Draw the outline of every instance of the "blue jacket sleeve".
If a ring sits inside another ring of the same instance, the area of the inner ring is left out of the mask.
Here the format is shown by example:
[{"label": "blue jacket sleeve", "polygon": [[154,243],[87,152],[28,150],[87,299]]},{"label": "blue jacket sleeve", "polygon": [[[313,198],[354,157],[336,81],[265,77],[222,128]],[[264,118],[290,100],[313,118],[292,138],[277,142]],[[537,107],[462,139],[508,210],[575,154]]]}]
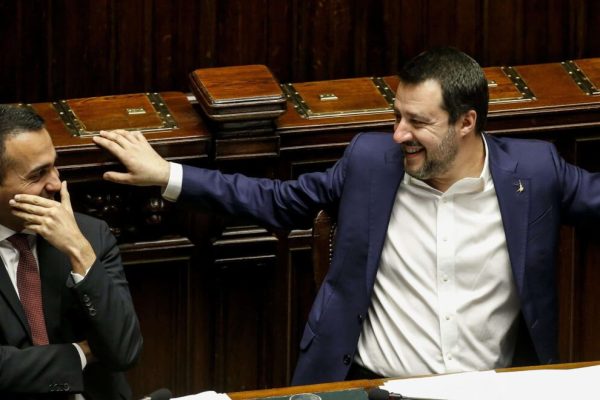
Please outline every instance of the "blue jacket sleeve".
[{"label": "blue jacket sleeve", "polygon": [[346,150],[343,157],[333,166],[324,172],[307,173],[294,180],[285,181],[248,177],[241,174],[226,174],[213,170],[184,166],[182,189],[180,200],[205,209],[222,211],[232,214],[254,218],[260,223],[282,229],[307,228],[316,212],[324,208],[335,207],[342,194],[347,167],[356,138],[355,138]]}]

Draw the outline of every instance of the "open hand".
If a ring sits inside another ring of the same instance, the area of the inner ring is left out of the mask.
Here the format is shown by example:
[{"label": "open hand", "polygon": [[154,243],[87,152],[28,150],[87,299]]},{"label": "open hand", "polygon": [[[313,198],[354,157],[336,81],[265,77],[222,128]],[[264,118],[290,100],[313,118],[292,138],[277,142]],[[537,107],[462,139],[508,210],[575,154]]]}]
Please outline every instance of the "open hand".
[{"label": "open hand", "polygon": [[111,182],[141,186],[150,186],[155,185],[163,187],[167,185],[169,179],[170,167],[169,163],[158,154],[150,145],[143,134],[138,131],[115,130],[111,131],[100,131],[100,136],[94,136],[93,139],[96,144],[112,153],[127,168],[128,172],[124,173],[109,171],[104,173],[103,178]]}]

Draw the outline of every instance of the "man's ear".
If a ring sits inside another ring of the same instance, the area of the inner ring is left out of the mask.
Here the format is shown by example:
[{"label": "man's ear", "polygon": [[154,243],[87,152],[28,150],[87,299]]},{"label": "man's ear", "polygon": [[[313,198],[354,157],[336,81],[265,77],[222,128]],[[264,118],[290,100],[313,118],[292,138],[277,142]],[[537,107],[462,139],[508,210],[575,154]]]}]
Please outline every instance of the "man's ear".
[{"label": "man's ear", "polygon": [[471,132],[475,133],[477,118],[477,114],[475,110],[469,110],[460,117],[458,121],[458,126],[459,134],[464,137],[471,133]]}]

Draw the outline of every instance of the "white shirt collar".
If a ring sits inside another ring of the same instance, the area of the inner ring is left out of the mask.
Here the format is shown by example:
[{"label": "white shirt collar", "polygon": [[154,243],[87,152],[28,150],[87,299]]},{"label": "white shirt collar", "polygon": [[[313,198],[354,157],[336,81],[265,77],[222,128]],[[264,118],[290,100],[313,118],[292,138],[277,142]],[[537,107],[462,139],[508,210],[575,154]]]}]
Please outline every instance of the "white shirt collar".
[{"label": "white shirt collar", "polygon": [[[0,241],[2,241],[17,233],[19,233],[1,224],[0,225]],[[21,233],[27,234],[35,236],[36,234],[32,231],[28,229],[24,229]]]}]

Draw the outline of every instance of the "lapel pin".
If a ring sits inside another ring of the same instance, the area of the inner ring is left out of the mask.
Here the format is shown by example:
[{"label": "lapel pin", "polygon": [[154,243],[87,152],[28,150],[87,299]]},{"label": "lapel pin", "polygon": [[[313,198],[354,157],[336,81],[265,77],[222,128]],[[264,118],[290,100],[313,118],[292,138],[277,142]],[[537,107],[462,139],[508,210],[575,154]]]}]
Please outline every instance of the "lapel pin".
[{"label": "lapel pin", "polygon": [[516,186],[517,186],[516,192],[519,193],[520,193],[524,192],[525,188],[521,181],[519,179],[518,183],[513,184]]}]

